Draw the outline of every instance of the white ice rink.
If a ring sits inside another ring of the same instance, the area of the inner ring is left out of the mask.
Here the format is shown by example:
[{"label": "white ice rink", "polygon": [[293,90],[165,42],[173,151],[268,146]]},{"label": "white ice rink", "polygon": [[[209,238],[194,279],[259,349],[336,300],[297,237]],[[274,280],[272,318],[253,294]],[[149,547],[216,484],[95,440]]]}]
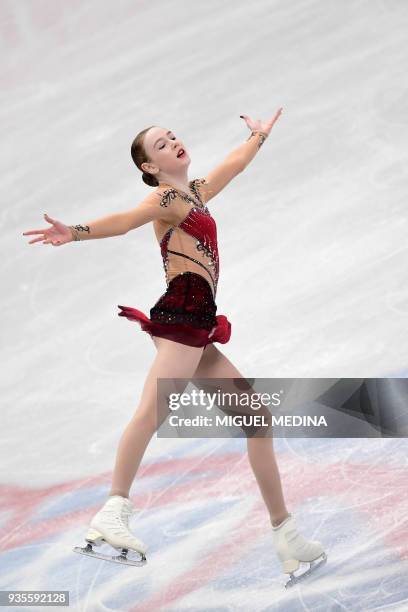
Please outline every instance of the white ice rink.
[{"label": "white ice rink", "polygon": [[325,542],[329,562],[312,579],[287,592],[272,543],[269,519],[248,461],[244,439],[168,439],[153,437],[130,493],[139,514],[132,519],[132,531],[149,545],[148,564],[142,568],[123,567],[73,554],[72,546],[82,544],[87,525],[108,494],[119,437],[135,410],[156,347],[139,326],[117,316],[119,303],[147,312],[166,288],[160,251],[150,223],[121,237],[55,246],[29,243],[24,231],[48,227],[42,213],[72,225],[136,206],[149,192],[130,156],[130,144],[139,131],[153,124],[172,129],[187,145],[192,159],[188,178],[202,177],[250,135],[240,113],[267,121],[282,106],[284,111],[251,164],[207,205],[217,222],[220,259],[217,311],[232,322],[231,341],[218,346],[246,377],[407,377],[408,368],[408,43],[408,3],[404,0],[256,0],[250,1],[0,0],[1,233],[2,245],[1,279],[0,590],[69,590],[71,610],[82,612],[131,611],[207,612],[402,611],[408,609],[408,444],[405,438],[277,438],[274,443],[287,503],[306,536]]}]

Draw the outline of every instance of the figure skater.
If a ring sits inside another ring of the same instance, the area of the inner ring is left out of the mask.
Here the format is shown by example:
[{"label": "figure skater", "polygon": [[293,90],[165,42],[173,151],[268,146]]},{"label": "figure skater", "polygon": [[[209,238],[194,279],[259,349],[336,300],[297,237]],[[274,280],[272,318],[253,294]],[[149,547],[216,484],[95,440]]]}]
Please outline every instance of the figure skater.
[{"label": "figure skater", "polygon": [[[86,538],[89,547],[80,550],[110,560],[119,558],[96,554],[91,547],[105,542],[122,551],[121,560],[126,561],[127,550],[137,551],[145,563],[146,545],[129,531],[129,518],[134,511],[129,495],[131,486],[150,440],[158,428],[156,386],[157,378],[244,378],[240,372],[214,343],[227,344],[231,334],[231,324],[225,315],[216,315],[216,298],[219,270],[216,223],[207,206],[208,202],[223,190],[230,181],[244,170],[262,146],[282,111],[281,107],[271,120],[264,122],[241,115],[250,131],[249,137],[204,177],[189,181],[187,171],[191,160],[183,142],[170,130],[152,125],[139,133],[131,144],[131,155],[146,184],[155,188],[137,207],[97,219],[88,223],[68,226],[45,213],[44,217],[51,227],[24,232],[24,235],[40,234],[28,244],[39,242],[60,246],[69,242],[105,238],[122,235],[151,221],[162,253],[167,289],[150,310],[150,317],[132,306],[119,306],[119,315],[139,324],[152,338],[157,351],[143,387],[138,407],[126,427],[119,442],[110,493],[105,503],[92,519]],[[312,562],[325,553],[320,542],[307,540],[298,532],[293,516],[286,507],[271,437],[247,437],[247,448],[249,461],[270,517],[273,541],[284,572],[293,574],[301,562]]]}]

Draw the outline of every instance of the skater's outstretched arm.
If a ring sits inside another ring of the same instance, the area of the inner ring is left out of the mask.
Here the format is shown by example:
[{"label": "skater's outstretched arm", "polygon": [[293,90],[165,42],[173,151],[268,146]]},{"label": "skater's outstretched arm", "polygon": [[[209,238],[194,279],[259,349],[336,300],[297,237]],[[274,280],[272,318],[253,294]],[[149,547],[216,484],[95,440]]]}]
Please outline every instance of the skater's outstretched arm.
[{"label": "skater's outstretched arm", "polygon": [[77,240],[86,240],[111,237],[125,234],[132,229],[134,229],[158,218],[171,221],[171,214],[170,210],[160,206],[161,196],[157,191],[148,195],[138,206],[127,211],[111,214],[83,224],[71,225],[67,225],[44,214],[45,220],[52,225],[43,229],[33,230],[24,232],[23,235],[28,235],[39,234],[39,237],[30,241],[29,245],[40,241],[44,244],[51,244],[55,246],[59,246]]},{"label": "skater's outstretched arm", "polygon": [[280,108],[272,119],[263,123],[259,120],[253,120],[245,114],[241,116],[246,122],[251,132],[247,140],[236,148],[218,165],[204,177],[199,180],[200,189],[205,202],[207,202],[216,195],[236,176],[243,171],[259,150],[265,140],[268,136],[275,122],[281,114],[282,109]]}]

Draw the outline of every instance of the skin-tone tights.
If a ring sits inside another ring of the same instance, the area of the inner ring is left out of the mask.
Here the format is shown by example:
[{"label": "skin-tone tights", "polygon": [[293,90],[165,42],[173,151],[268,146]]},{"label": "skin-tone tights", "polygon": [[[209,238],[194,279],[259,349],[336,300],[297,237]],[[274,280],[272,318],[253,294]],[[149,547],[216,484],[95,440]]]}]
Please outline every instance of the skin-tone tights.
[{"label": "skin-tone tights", "polygon": [[[209,344],[205,349],[201,347],[192,347],[158,337],[153,337],[157,352],[145,381],[138,407],[120,438],[113,475],[111,490],[109,495],[120,495],[127,497],[148,444],[158,427],[156,406],[157,400],[157,391],[156,382],[157,378],[243,378],[242,374],[214,344]],[[247,448],[249,461],[270,516],[270,520],[273,526],[279,525],[289,514],[285,504],[280,476],[274,453],[272,437],[247,437]]]}]

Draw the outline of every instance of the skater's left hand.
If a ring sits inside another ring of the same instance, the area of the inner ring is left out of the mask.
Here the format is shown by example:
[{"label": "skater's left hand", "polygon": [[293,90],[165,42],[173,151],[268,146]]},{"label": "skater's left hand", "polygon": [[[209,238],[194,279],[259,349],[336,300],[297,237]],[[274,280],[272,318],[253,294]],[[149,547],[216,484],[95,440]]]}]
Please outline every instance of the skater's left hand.
[{"label": "skater's left hand", "polygon": [[241,115],[240,117],[244,119],[247,125],[250,130],[258,130],[269,134],[274,124],[282,113],[282,108],[283,107],[279,108],[274,117],[267,121],[263,122],[259,119],[255,120],[251,119],[248,115]]}]

